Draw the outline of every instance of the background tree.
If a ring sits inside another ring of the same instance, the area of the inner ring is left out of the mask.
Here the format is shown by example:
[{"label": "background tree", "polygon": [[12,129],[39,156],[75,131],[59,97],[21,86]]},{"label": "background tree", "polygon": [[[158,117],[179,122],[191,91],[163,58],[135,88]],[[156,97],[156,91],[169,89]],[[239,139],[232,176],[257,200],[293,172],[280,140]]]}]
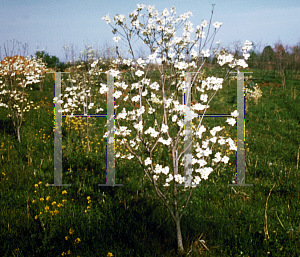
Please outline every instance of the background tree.
[{"label": "background tree", "polygon": [[[34,58],[31,54],[31,59],[36,58],[34,59],[41,60],[47,68],[55,69],[57,71],[58,69],[59,63],[60,65],[59,58],[55,56],[51,56],[47,53],[44,51],[37,51],[35,52],[35,56]],[[39,83],[40,92],[41,91],[43,91],[44,77],[42,77]]]},{"label": "background tree", "polygon": [[285,88],[285,82],[287,73],[287,69],[289,60],[289,55],[287,51],[285,51],[289,49],[283,47],[283,45],[279,42],[280,43],[276,43],[274,49],[274,56],[276,63],[276,68],[281,76],[283,89]]},{"label": "background tree", "polygon": [[250,55],[248,63],[249,61],[249,68],[256,68],[258,66],[259,58],[258,54],[255,53],[255,51],[253,51],[249,52]]},{"label": "background tree", "polygon": [[275,59],[274,58],[274,52],[271,46],[270,47],[269,45],[265,47],[261,55],[261,62],[262,66],[261,69],[267,69],[269,75],[269,70],[273,67],[270,65],[274,64],[273,65],[275,64],[273,63]]},{"label": "background tree", "polygon": [[259,64],[259,60],[260,54],[258,50],[258,45],[253,43],[252,48],[248,53],[250,54],[250,56],[248,60],[249,69],[250,68],[257,68]]},{"label": "background tree", "polygon": [[[5,56],[4,54],[3,58],[7,56],[12,56],[17,55],[24,56],[28,56],[28,43],[25,43],[22,47],[21,42],[20,42],[13,40],[11,40],[12,44],[12,48],[10,51],[10,47],[8,43],[8,41],[6,45],[4,43],[4,48]],[[0,59],[2,59],[2,53],[0,50]],[[1,46],[0,49],[1,51]]]},{"label": "background tree", "polygon": [[58,57],[54,56],[50,56],[49,54],[44,52],[45,51],[38,51],[35,53],[35,57],[38,59],[42,59],[43,63],[45,63],[48,68],[57,68],[57,66],[58,66],[60,62]]},{"label": "background tree", "polygon": [[296,46],[292,47],[292,53],[291,55],[292,63],[291,67],[292,71],[292,75],[293,77],[296,76],[298,77],[298,73],[300,69],[300,41]]},{"label": "background tree", "polygon": [[240,52],[241,52],[241,49],[242,45],[240,40],[236,41],[235,41],[231,44],[230,49],[231,52],[229,53],[233,54],[234,58],[237,59],[241,58],[242,56]]}]

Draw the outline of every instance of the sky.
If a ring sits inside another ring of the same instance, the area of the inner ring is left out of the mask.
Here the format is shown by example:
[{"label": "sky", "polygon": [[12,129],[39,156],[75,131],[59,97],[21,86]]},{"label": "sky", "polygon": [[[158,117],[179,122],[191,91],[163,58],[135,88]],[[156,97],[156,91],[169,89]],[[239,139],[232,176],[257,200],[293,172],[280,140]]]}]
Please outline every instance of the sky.
[{"label": "sky", "polygon": [[[109,13],[113,25],[113,17],[117,14],[124,14],[129,21],[129,14],[137,8],[137,4],[153,5],[161,13],[164,8],[176,7],[176,16],[191,11],[193,15],[189,20],[193,23],[194,28],[201,23],[203,19],[210,21],[212,9],[212,4],[215,4],[212,23],[217,21],[223,23],[214,40],[213,47],[217,47],[216,41],[221,41],[221,46],[228,47],[238,41],[243,43],[248,40],[254,43],[260,53],[266,45],[274,46],[279,40],[284,45],[294,46],[300,42],[300,0],[285,1],[281,0],[253,0],[249,1],[241,0],[155,0],[147,1],[115,0],[0,0],[0,48],[0,57],[1,61],[5,56],[21,55],[26,56],[34,55],[35,51],[46,51],[49,55],[58,57],[63,63],[71,58],[66,56],[63,46],[68,45],[73,48],[77,58],[87,46],[92,45],[93,49],[100,51],[109,46],[115,48],[117,45],[125,57],[128,49],[124,41],[117,43],[113,41],[112,28],[101,18]],[[142,46],[141,42],[136,42],[133,47],[137,51]],[[180,36],[182,31],[178,30],[176,36]],[[149,54],[145,47],[143,53]],[[146,9],[141,12],[147,14]],[[27,46],[25,53],[23,46]]]}]

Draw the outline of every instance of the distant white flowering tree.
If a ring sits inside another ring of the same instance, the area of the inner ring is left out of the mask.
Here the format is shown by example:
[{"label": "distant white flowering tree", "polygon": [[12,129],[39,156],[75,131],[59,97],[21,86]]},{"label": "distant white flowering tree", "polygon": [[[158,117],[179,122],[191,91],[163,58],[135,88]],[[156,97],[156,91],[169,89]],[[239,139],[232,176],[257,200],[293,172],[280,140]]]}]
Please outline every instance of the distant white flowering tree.
[{"label": "distant white flowering tree", "polygon": [[29,104],[27,99],[28,95],[25,91],[26,87],[31,84],[40,82],[40,79],[45,75],[43,75],[47,70],[44,63],[40,59],[36,60],[34,58],[28,59],[25,57],[16,55],[12,57],[6,57],[1,61],[0,66],[0,107],[8,108],[8,117],[12,117],[16,135],[17,135],[18,141],[21,142],[20,131],[23,119],[23,112],[29,112],[32,106],[34,110],[40,107],[39,106],[35,107],[34,103],[30,100]]}]

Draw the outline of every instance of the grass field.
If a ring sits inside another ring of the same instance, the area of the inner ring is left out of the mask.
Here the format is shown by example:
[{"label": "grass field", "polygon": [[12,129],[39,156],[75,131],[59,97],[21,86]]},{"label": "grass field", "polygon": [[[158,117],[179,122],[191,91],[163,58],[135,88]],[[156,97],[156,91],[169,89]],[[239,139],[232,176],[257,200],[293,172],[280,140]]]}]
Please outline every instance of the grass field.
[{"label": "grass field", "polygon": [[[159,202],[136,159],[126,160],[116,158],[116,183],[122,183],[125,187],[97,187],[99,183],[105,183],[106,156],[106,139],[102,137],[105,131],[106,118],[89,118],[89,150],[87,144],[85,118],[63,118],[63,184],[71,184],[71,187],[45,187],[46,183],[53,184],[54,147],[53,118],[53,80],[46,78],[42,93],[37,85],[30,93],[29,99],[37,103],[41,108],[25,113],[21,133],[21,143],[17,142],[13,129],[12,121],[7,118],[7,113],[4,108],[0,107],[0,218],[0,251],[3,256],[176,256],[177,245],[175,227],[165,207]],[[281,80],[269,74],[268,85],[264,85],[265,71],[253,70],[253,82],[261,84],[262,96],[256,104],[253,99],[248,100],[248,109],[245,115],[246,136],[245,141],[246,184],[254,184],[254,187],[228,187],[235,177],[235,153],[230,155],[230,165],[224,165],[213,173],[195,189],[189,206],[181,221],[185,249],[191,249],[189,256],[300,256],[300,234],[299,191],[300,185],[299,170],[300,132],[300,80],[287,78],[285,90],[270,83],[280,84]],[[236,81],[226,82],[211,103],[211,109],[205,113],[228,114],[235,109]],[[169,165],[171,160],[167,147],[156,152],[155,160],[160,164]],[[225,124],[226,118],[204,118],[203,125],[210,127]],[[235,138],[236,127],[226,126],[226,132],[221,132]],[[99,106],[106,112],[104,95]],[[116,100],[116,106],[120,103],[119,112],[126,103]],[[162,110],[157,110],[158,121],[161,122]],[[123,147],[116,141],[116,151]],[[199,238],[205,241],[206,248],[199,242]],[[193,89],[193,98],[198,99],[200,94],[194,95]],[[127,153],[123,148],[120,153]]]}]

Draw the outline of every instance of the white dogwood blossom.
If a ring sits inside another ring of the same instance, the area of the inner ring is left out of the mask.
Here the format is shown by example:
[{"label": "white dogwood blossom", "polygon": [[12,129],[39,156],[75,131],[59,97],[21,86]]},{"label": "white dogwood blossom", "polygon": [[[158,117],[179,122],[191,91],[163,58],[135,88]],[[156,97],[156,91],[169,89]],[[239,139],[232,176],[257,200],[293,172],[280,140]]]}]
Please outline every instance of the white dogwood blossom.
[{"label": "white dogwood blossom", "polygon": [[212,24],[215,28],[216,29],[220,28],[220,26],[224,23],[220,22],[216,22]]},{"label": "white dogwood blossom", "polygon": [[101,19],[105,20],[105,21],[108,25],[111,21],[111,19],[109,17],[109,13],[106,15]]}]

